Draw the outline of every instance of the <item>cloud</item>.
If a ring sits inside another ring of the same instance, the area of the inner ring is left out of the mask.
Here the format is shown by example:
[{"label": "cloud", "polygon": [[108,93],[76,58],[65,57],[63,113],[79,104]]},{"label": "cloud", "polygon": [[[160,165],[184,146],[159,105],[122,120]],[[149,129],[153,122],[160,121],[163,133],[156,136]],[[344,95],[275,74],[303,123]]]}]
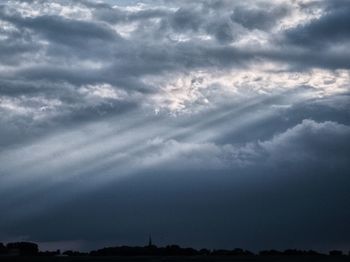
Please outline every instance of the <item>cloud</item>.
[{"label": "cloud", "polygon": [[[210,246],[222,246],[226,243],[254,243],[267,241],[265,236],[271,236],[271,247],[282,242],[290,248],[292,243],[323,245],[349,241],[340,227],[350,216],[345,209],[349,186],[347,158],[349,154],[349,65],[348,2],[344,0],[248,1],[135,1],[22,1],[3,1],[0,6],[0,171],[0,207],[9,211],[0,220],[0,231],[11,237],[27,235],[31,239],[43,241],[76,240],[80,234],[84,240],[98,241],[111,240],[116,235],[134,242],[142,231],[148,235],[152,228],[160,234],[175,235],[171,241],[190,244],[196,242]],[[325,202],[325,212],[318,217],[312,211],[321,209]],[[59,216],[59,225],[53,228],[49,222]],[[321,231],[336,224],[334,233]],[[92,215],[87,203],[92,203],[97,212]],[[110,230],[120,217],[120,227]],[[185,225],[186,230],[180,230],[180,225]]]},{"label": "cloud", "polygon": [[[128,176],[121,180],[109,180],[108,184],[101,188],[96,188],[91,192],[73,194],[77,190],[75,183],[79,182],[80,187],[86,186],[93,177],[85,175],[84,179],[70,178],[68,183],[55,185],[62,190],[39,191],[22,197],[13,195],[10,202],[22,208],[7,212],[7,216],[1,218],[2,231],[9,235],[24,233],[31,239],[42,241],[75,240],[82,237],[90,249],[89,241],[111,241],[115,238],[137,244],[140,240],[139,234],[145,234],[151,229],[158,238],[167,231],[165,238],[158,240],[159,244],[175,241],[213,247],[219,246],[226,247],[228,241],[236,241],[241,244],[256,248],[265,248],[271,246],[275,248],[300,247],[313,247],[320,248],[338,244],[347,240],[346,234],[339,234],[350,229],[344,223],[349,217],[346,206],[348,194],[347,186],[349,182],[347,160],[350,149],[349,143],[350,127],[330,121],[318,122],[311,120],[306,120],[264,141],[250,142],[244,145],[223,145],[212,143],[181,142],[174,139],[166,140],[158,138],[146,142],[147,150],[138,152],[136,156],[129,155],[133,168],[141,164],[143,168],[137,171],[136,175]],[[37,204],[35,209],[23,199],[29,198]],[[191,229],[196,221],[196,228],[201,232],[199,236]],[[69,196],[70,201],[65,202],[61,195]],[[41,197],[42,192],[49,196],[49,200]],[[332,225],[333,231],[321,230]],[[122,169],[118,166],[114,172],[122,173]],[[69,140],[69,135],[65,139],[59,138],[57,142]],[[8,197],[6,202],[1,202],[3,207],[8,206]],[[56,203],[54,209],[46,205]],[[334,221],[339,222],[342,226],[335,226]],[[55,227],[51,226],[51,221],[55,221]],[[137,216],[142,216],[143,220],[138,220]],[[278,241],[273,241],[274,237],[278,237]],[[213,220],[217,226],[212,227]],[[217,238],[212,240],[213,233]],[[15,220],[11,215],[17,215]],[[266,236],[270,236],[266,242]]]},{"label": "cloud", "polygon": [[286,162],[302,163],[306,166],[309,162],[323,165],[324,162],[326,166],[341,166],[346,167],[346,157],[349,153],[350,147],[350,143],[344,143],[344,141],[348,141],[350,134],[350,127],[348,126],[329,121],[321,123],[318,123],[312,120],[304,120],[303,122],[281,134],[277,135],[268,141],[259,142],[259,146],[266,152],[271,163]]},{"label": "cloud", "polygon": [[[342,18],[347,3],[323,1],[316,4],[274,2],[266,4],[254,1],[244,4],[227,1],[203,1],[192,3],[180,0],[167,5],[161,1],[149,3],[116,5],[83,1],[73,3],[52,1],[48,2],[11,1],[2,4],[0,14],[3,34],[0,43],[1,66],[0,70],[1,82],[0,91],[2,106],[13,118],[3,117],[2,123],[17,122],[17,126],[28,125],[38,126],[61,121],[71,119],[73,125],[79,115],[88,122],[88,114],[92,117],[91,121],[102,112],[106,115],[110,115],[125,107],[142,107],[151,111],[169,111],[172,115],[209,109],[224,102],[226,96],[232,99],[235,95],[255,97],[256,93],[273,94],[284,88],[298,88],[305,85],[315,87],[315,96],[331,95],[347,90],[348,72],[347,38],[337,38],[337,47],[324,47],[322,54],[307,43],[296,44],[292,42],[298,39],[300,29],[306,31],[308,36],[315,34],[321,36],[321,30],[315,24],[323,23],[334,28],[331,33],[345,37],[344,30],[331,21]],[[93,100],[91,95],[81,96],[81,91],[88,86],[110,86],[112,93],[124,94],[113,100],[105,96]],[[188,84],[198,75],[205,75],[200,85]],[[19,120],[25,114],[25,121]],[[23,103],[28,100],[36,103]]]},{"label": "cloud", "polygon": [[287,5],[278,5],[272,4],[268,5],[264,5],[264,7],[258,5],[251,7],[251,3],[246,5],[238,5],[234,10],[231,19],[236,22],[251,30],[255,29],[264,30],[268,30],[275,26],[281,19],[288,15],[291,7]]},{"label": "cloud", "polygon": [[330,48],[329,45],[332,47],[343,44],[347,45],[349,43],[350,31],[347,25],[349,22],[349,15],[350,11],[348,3],[341,1],[335,1],[333,5],[326,1],[327,7],[324,12],[320,17],[312,19],[312,20],[304,24],[298,25],[297,27],[287,30],[286,35],[288,41],[299,46],[309,48]]}]

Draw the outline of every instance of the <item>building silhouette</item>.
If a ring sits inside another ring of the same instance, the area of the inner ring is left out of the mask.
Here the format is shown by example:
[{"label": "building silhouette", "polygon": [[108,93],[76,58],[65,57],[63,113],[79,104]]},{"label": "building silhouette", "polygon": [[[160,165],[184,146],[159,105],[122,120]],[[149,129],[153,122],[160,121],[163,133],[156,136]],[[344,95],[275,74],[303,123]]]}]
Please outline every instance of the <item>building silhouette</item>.
[{"label": "building silhouette", "polygon": [[148,247],[153,247],[156,245],[153,245],[151,233],[149,236],[148,243]]}]

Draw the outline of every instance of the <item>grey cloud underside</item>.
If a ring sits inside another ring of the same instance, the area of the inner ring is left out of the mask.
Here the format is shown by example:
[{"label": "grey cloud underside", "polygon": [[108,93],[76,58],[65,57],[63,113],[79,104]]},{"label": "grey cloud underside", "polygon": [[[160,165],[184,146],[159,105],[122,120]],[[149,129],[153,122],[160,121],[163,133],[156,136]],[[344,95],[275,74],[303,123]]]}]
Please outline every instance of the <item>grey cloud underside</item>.
[{"label": "grey cloud underside", "polygon": [[77,241],[87,248],[111,242],[138,244],[151,232],[159,244],[177,243],[199,247],[292,248],[312,248],[321,249],[342,248],[350,243],[349,211],[348,206],[349,193],[350,117],[349,81],[350,77],[349,28],[350,6],[346,0],[302,1],[193,1],[126,1],[22,1],[4,1],[0,6],[0,209],[8,211],[0,219],[0,238],[40,241]]},{"label": "grey cloud underside", "polygon": [[297,26],[297,27],[290,30],[287,30],[286,35],[288,40],[294,44],[298,45],[302,47],[323,47],[327,49],[327,47],[338,44],[344,42],[349,42],[350,38],[350,30],[348,26],[349,22],[349,18],[350,8],[349,3],[345,1],[336,1],[333,3],[329,2],[327,6],[325,15],[319,18],[316,18],[305,24]]},{"label": "grey cloud underside", "polygon": [[[347,39],[346,15],[348,10],[340,7],[315,20],[286,31],[286,42],[272,42],[270,47],[243,47],[227,46],[229,42],[234,42],[251,30],[267,30],[271,28],[270,21],[280,19],[288,15],[288,6],[276,6],[271,5],[267,8],[259,6],[237,6],[231,2],[216,3],[204,2],[193,8],[194,4],[185,4],[176,10],[155,7],[150,10],[143,10],[136,12],[125,11],[121,9],[113,9],[109,4],[96,4],[80,1],[81,5],[90,8],[95,20],[86,21],[54,15],[40,15],[33,18],[23,17],[9,5],[1,6],[1,18],[15,26],[17,31],[7,33],[8,39],[1,41],[2,64],[14,66],[28,62],[34,63],[29,67],[25,67],[9,72],[1,72],[1,77],[15,86],[18,79],[29,82],[45,80],[50,85],[54,82],[68,82],[78,87],[83,84],[106,82],[124,89],[128,92],[156,92],[153,87],[140,81],[143,76],[162,74],[166,72],[185,72],[189,70],[228,70],[232,68],[245,68],[262,61],[274,61],[288,65],[293,70],[308,70],[312,68],[326,68],[330,69],[349,68],[349,54],[328,48],[323,49],[321,53],[310,45],[310,41],[322,43],[328,34],[329,39],[334,39],[331,34],[343,41]],[[190,31],[207,34],[217,41],[205,41],[196,38],[181,44],[171,39],[171,33],[187,33]],[[135,21],[141,21],[142,25],[127,40],[111,29],[111,25],[126,24]],[[84,67],[80,65],[86,61],[104,65],[96,68]],[[55,91],[64,97],[73,91],[62,87]],[[305,44],[292,42],[304,37]],[[49,96],[52,89],[48,89],[42,93]],[[161,19],[157,24],[150,19]]]},{"label": "grey cloud underside", "polygon": [[[346,222],[350,215],[347,208],[349,178],[347,174],[347,157],[350,151],[350,126],[329,122],[318,123],[311,120],[305,120],[295,126],[267,140],[234,148],[212,144],[195,145],[176,141],[158,141],[147,152],[149,158],[164,154],[164,150],[171,151],[175,148],[182,150],[185,155],[179,155],[158,167],[146,168],[134,175],[112,183],[102,189],[96,188],[90,193],[75,194],[77,182],[82,187],[89,187],[90,179],[94,184],[96,173],[76,176],[63,183],[58,179],[53,185],[50,178],[44,178],[42,182],[51,184],[51,186],[17,195],[11,202],[21,209],[9,210],[9,218],[2,217],[3,234],[27,234],[40,241],[47,241],[83,239],[87,241],[127,241],[132,244],[139,244],[143,234],[152,231],[159,243],[178,242],[190,245],[196,242],[198,246],[225,247],[229,248],[233,245],[255,248],[266,248],[272,246],[276,248],[305,247],[326,248],[333,245],[340,246],[348,240],[346,236],[350,230]],[[209,162],[218,157],[223,162],[224,153],[232,161],[247,161],[248,166],[236,166],[211,170]],[[31,204],[24,201],[29,197],[36,203],[34,209],[43,208],[47,211],[37,216]],[[191,169],[193,159],[204,162],[205,169]],[[47,200],[40,199],[42,195],[50,196],[50,203],[56,203],[54,209],[47,206]],[[132,160],[135,166],[143,152],[139,152]],[[181,172],[169,169],[169,166],[180,167]],[[95,223],[103,216],[103,222],[96,228]],[[122,169],[116,166],[115,173],[121,175]],[[322,230],[332,224],[332,231]],[[10,208],[7,202],[2,204],[4,208]],[[338,221],[339,226],[333,225],[334,221]],[[31,181],[27,181],[26,186],[31,185]],[[26,215],[19,216],[23,211]],[[61,190],[54,190],[58,186]]]},{"label": "grey cloud underside", "polygon": [[258,7],[251,7],[247,6],[239,6],[235,8],[231,17],[232,20],[240,24],[249,29],[256,29],[267,30],[273,27],[277,23],[279,19],[287,15],[290,10],[287,6],[282,5],[277,7],[273,5],[270,6],[266,5]]}]

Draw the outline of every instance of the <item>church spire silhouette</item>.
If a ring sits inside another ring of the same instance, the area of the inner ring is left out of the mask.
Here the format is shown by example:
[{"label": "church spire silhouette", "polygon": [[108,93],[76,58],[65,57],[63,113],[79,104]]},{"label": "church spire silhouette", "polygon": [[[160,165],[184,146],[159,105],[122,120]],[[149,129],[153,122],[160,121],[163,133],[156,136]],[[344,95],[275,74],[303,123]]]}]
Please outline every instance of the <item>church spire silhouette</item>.
[{"label": "church spire silhouette", "polygon": [[148,245],[149,247],[153,246],[151,234],[150,233],[149,238]]}]

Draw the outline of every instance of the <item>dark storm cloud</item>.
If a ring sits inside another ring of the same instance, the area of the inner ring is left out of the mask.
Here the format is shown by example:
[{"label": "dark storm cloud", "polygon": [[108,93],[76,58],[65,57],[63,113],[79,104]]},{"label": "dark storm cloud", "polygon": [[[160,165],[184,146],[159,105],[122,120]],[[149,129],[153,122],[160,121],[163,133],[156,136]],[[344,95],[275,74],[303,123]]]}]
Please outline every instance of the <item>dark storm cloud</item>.
[{"label": "dark storm cloud", "polygon": [[96,8],[93,12],[94,17],[99,20],[104,21],[111,23],[128,23],[140,21],[144,21],[149,19],[160,18],[165,17],[171,13],[169,11],[161,9],[142,10],[138,12],[129,12],[113,8],[109,5],[91,5]]},{"label": "dark storm cloud", "polygon": [[[136,85],[136,89],[148,88],[132,78],[147,75],[156,75],[168,71],[173,72],[190,69],[197,69],[210,67],[226,69],[236,66],[240,67],[260,59],[275,60],[306,67],[341,68],[349,68],[347,55],[326,51],[323,55],[307,50],[301,52],[297,50],[286,53],[284,48],[275,50],[256,50],[241,48],[218,46],[214,43],[194,40],[184,44],[170,42],[165,39],[173,30],[183,32],[188,30],[211,35],[221,44],[227,44],[240,38],[244,31],[238,24],[253,30],[254,25],[263,26],[266,30],[270,27],[264,22],[266,17],[277,19],[287,15],[286,7],[272,6],[265,8],[257,6],[253,8],[239,6],[235,8],[232,3],[226,2],[211,4],[204,2],[194,9],[192,5],[185,5],[175,11],[160,9],[144,10],[132,12],[112,8],[106,4],[94,4],[86,2],[80,2],[89,7],[93,8],[93,15],[102,10],[106,10],[112,14],[125,16],[113,22],[124,23],[138,19],[161,18],[160,27],[151,25],[143,30],[150,30],[145,38],[139,30],[128,39],[123,39],[105,23],[94,21],[85,21],[53,15],[44,15],[31,18],[25,18],[15,11],[7,11],[2,8],[2,17],[14,25],[31,38],[38,37],[40,39],[30,39],[27,47],[15,44],[14,37],[3,43],[5,52],[16,49],[22,53],[27,49],[35,50],[32,46],[42,50],[42,59],[46,64],[21,70],[17,73],[28,79],[46,79],[50,81],[67,81],[74,84],[97,83],[104,80],[109,83],[120,85],[126,89]],[[79,63],[83,59],[89,59],[97,63],[107,63],[107,68],[95,69],[81,69]],[[218,21],[217,16],[208,15],[213,12],[222,12],[228,10]],[[48,46],[38,45],[38,40],[48,41]],[[16,52],[12,52],[11,60],[16,58]],[[247,17],[246,21],[242,21],[242,17]],[[67,68],[67,63],[74,68]],[[247,21],[253,24],[248,26]],[[232,23],[231,18],[237,23]],[[232,10],[236,10],[232,16]],[[63,67],[57,66],[63,64]]]},{"label": "dark storm cloud", "polygon": [[[260,121],[256,121],[242,128],[238,136],[234,131],[230,131],[226,134],[216,140],[216,143],[221,144],[234,144],[247,143],[251,141],[264,140],[268,140],[272,134],[282,133],[291,126],[295,126],[302,122],[305,119],[312,119],[317,122],[324,122],[330,119],[338,123],[342,123],[349,126],[350,124],[350,105],[349,94],[342,94],[320,99],[314,99],[301,102],[301,101],[289,107],[279,109],[279,113],[270,116]],[[271,104],[280,104],[282,99],[279,98],[259,103],[250,107],[248,111],[258,111],[262,106],[261,104],[265,103],[267,107],[271,107]],[[231,114],[221,121],[224,122],[229,122],[230,118],[235,114]],[[239,111],[235,113],[244,115],[244,111]],[[290,94],[286,94],[287,98]]]},{"label": "dark storm cloud", "polygon": [[[295,162],[304,163],[302,167],[307,167],[309,162],[313,166],[312,162],[316,161],[320,167],[322,162],[318,163],[321,159],[327,159],[328,163],[324,166],[329,167],[329,162],[333,162],[332,166],[347,168],[347,154],[349,153],[350,143],[344,143],[350,134],[350,130],[349,126],[337,124],[331,122],[317,123],[311,120],[304,120],[302,123],[288,130],[281,135],[277,135],[271,140],[260,143],[261,147],[268,152],[269,158],[272,158],[271,163],[276,164],[280,162],[285,163]],[[331,141],[326,138],[332,137]],[[290,152],[287,154],[283,154],[283,152]]]},{"label": "dark storm cloud", "polygon": [[[172,8],[160,4],[144,9],[126,10],[121,7],[113,8],[110,4],[79,1],[75,6],[87,9],[92,15],[92,19],[84,19],[54,14],[39,14],[35,16],[24,16],[10,4],[2,5],[0,15],[2,20],[7,22],[14,28],[10,30],[1,29],[7,38],[0,41],[2,64],[12,65],[12,70],[1,71],[2,83],[0,90],[4,96],[23,99],[38,95],[48,98],[61,100],[63,107],[75,108],[77,94],[82,85],[107,83],[118,89],[122,89],[132,96],[136,94],[157,94],[158,87],[144,81],[143,77],[183,73],[196,70],[224,71],[234,69],[247,69],[254,64],[266,61],[287,64],[294,71],[318,68],[334,69],[349,68],[349,54],[325,48],[321,54],[306,42],[301,50],[294,46],[290,39],[276,41],[274,36],[267,47],[234,46],[228,45],[241,40],[246,34],[257,29],[269,31],[273,25],[290,14],[292,6],[276,4],[261,5],[255,3],[238,5],[230,1],[207,1],[192,3],[181,1],[173,3]],[[323,39],[329,30],[334,35],[339,44],[346,38],[337,38],[346,34],[345,23],[341,23],[347,11],[346,3],[341,1],[336,4],[326,1],[321,7],[325,10],[320,17],[288,30],[286,36],[296,35],[295,40],[301,35],[298,31],[305,31],[307,36]],[[132,22],[142,22],[135,30],[130,32],[128,36],[121,36],[112,26],[127,25]],[[185,34],[186,41],[182,42],[171,36],[175,34]],[[213,40],[202,40],[200,34],[208,35]],[[38,9],[45,3],[39,2]],[[192,38],[196,33],[199,38]]]},{"label": "dark storm cloud", "polygon": [[350,67],[349,59],[350,55],[348,52],[341,50],[323,50],[324,53],[320,54],[320,50],[315,49],[311,46],[306,47],[300,50],[294,46],[286,45],[284,49],[280,50],[265,50],[256,52],[256,57],[264,59],[269,59],[283,63],[288,62],[290,66],[289,70],[294,71],[298,71],[309,70],[312,68],[321,68],[333,70],[340,69],[349,69]]},{"label": "dark storm cloud", "polygon": [[318,18],[316,18],[305,24],[300,25],[286,32],[286,36],[288,41],[299,46],[309,48],[317,48],[322,47],[326,48],[330,45],[333,46],[340,43],[348,43],[350,39],[350,30],[348,25],[350,22],[350,7],[348,2],[336,1],[336,4],[326,9],[325,14]]},{"label": "dark storm cloud", "polygon": [[[22,59],[26,59],[29,53],[38,52],[40,46],[34,42],[30,34],[22,30],[15,31],[11,32],[6,32],[1,26],[0,33],[7,36],[7,38],[0,41],[0,52],[1,64],[14,65],[18,64]],[[0,11],[1,14],[1,8]]]},{"label": "dark storm cloud", "polygon": [[[142,244],[143,235],[147,235],[151,231],[158,244],[173,242],[188,244],[196,243],[197,247],[229,247],[236,245],[253,248],[327,247],[348,241],[347,233],[350,229],[346,222],[350,217],[345,200],[350,196],[346,186],[350,183],[347,173],[347,156],[350,152],[349,138],[350,127],[332,122],[317,123],[311,120],[305,120],[295,126],[265,141],[256,144],[261,150],[243,149],[241,153],[252,154],[257,161],[245,168],[235,167],[229,170],[178,172],[165,171],[160,167],[119,181],[94,192],[75,197],[73,201],[58,206],[39,216],[30,216],[20,222],[20,226],[13,227],[18,221],[2,219],[3,231],[7,234],[26,234],[39,241],[74,240],[82,238],[87,241],[117,241],[121,243]],[[49,194],[51,200],[59,198],[62,193],[69,194],[75,189],[74,184],[79,182],[83,186],[88,182],[88,178],[82,181],[78,179],[66,184],[60,191],[52,190]],[[37,205],[46,205],[46,201],[39,200],[40,194],[32,195]],[[19,198],[17,204],[26,210],[27,204]],[[169,163],[179,165],[181,157]],[[331,227],[330,231],[322,230]],[[339,227],[333,222],[338,221]],[[143,217],[141,222],[137,217]]]},{"label": "dark storm cloud", "polygon": [[118,39],[118,34],[103,24],[101,24],[94,22],[81,21],[77,20],[64,18],[59,16],[47,15],[30,18],[24,18],[13,10],[11,10],[9,15],[2,7],[1,18],[9,22],[22,29],[28,29],[33,30],[33,33],[41,35],[46,39],[53,42],[70,45],[83,45],[89,40],[110,41]]},{"label": "dark storm cloud", "polygon": [[103,70],[101,73],[97,70],[91,70],[87,69],[83,72],[80,68],[74,67],[75,68],[70,68],[58,66],[52,65],[54,66],[38,66],[26,69],[21,70],[20,69],[18,73],[24,78],[30,80],[46,80],[53,83],[58,82],[66,82],[78,85],[88,84],[89,83],[97,83],[102,81],[103,77]]},{"label": "dark storm cloud", "polygon": [[9,39],[6,41],[2,41],[0,45],[0,57],[2,64],[12,65],[16,65],[19,61],[21,59],[25,59],[26,57],[25,55],[30,53],[36,50],[36,52],[39,48],[38,46],[30,42],[24,41],[19,40],[15,38],[15,39],[11,38],[13,39]]},{"label": "dark storm cloud", "polygon": [[204,21],[202,15],[197,11],[185,8],[179,8],[171,17],[170,25],[176,30],[182,31],[183,30],[190,30],[197,31],[200,27],[201,25]]},{"label": "dark storm cloud", "polygon": [[236,22],[251,30],[254,29],[267,30],[276,25],[280,19],[286,16],[291,9],[286,5],[274,6],[272,3],[270,6],[265,4],[264,6],[256,7],[250,7],[249,5],[241,6],[237,6],[234,10],[231,19]]}]

